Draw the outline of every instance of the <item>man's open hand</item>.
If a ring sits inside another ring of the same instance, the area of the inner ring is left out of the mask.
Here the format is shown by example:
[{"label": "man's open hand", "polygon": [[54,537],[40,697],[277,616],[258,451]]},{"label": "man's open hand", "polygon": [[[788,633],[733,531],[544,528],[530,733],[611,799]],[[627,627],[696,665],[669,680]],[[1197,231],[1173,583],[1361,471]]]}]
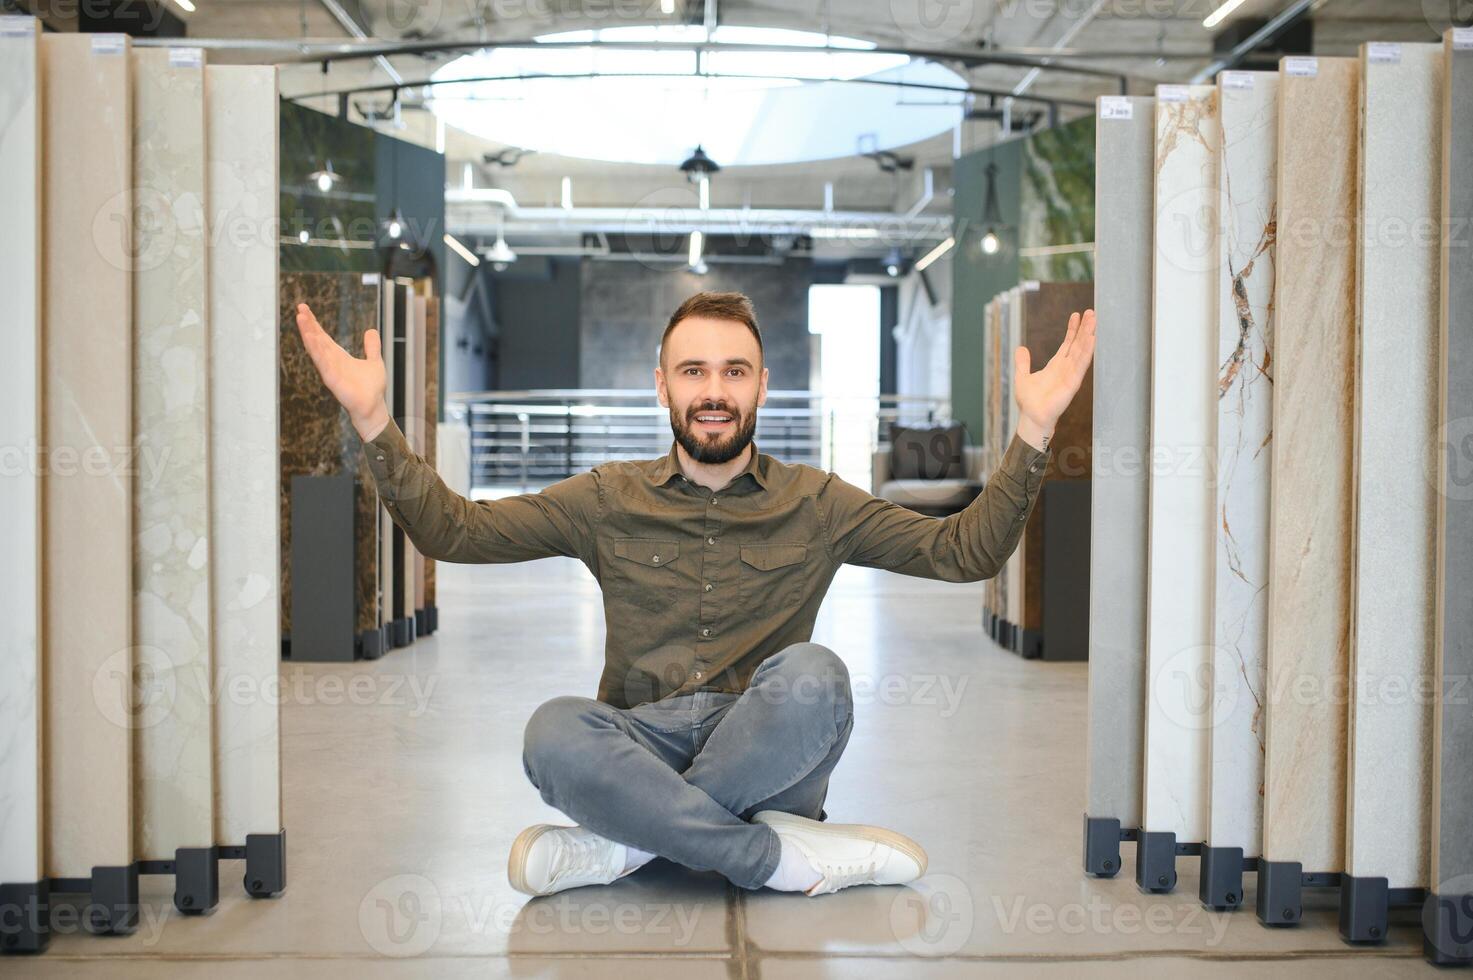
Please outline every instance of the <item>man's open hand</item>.
[{"label": "man's open hand", "polygon": [[1070,317],[1066,335],[1058,350],[1041,370],[1031,373],[1031,357],[1026,345],[1014,349],[1014,371],[1012,387],[1021,414],[1017,433],[1037,449],[1046,449],[1059,419],[1078,391],[1090,366],[1095,346],[1095,311],[1089,309]]},{"label": "man's open hand", "polygon": [[385,401],[387,384],[379,331],[373,328],[367,329],[364,335],[365,358],[354,357],[326,333],[306,303],[297,304],[296,321],[304,346],[325,385],[347,412],[353,425],[364,441],[369,441],[382,432],[390,418]]}]

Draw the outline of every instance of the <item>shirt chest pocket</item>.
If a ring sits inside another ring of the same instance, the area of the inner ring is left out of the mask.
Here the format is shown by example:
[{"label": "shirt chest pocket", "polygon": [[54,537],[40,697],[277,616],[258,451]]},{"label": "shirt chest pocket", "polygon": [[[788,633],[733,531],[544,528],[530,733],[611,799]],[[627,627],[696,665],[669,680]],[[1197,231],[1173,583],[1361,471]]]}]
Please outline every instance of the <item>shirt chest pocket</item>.
[{"label": "shirt chest pocket", "polygon": [[679,556],[679,543],[672,539],[638,538],[619,538],[614,541],[614,553],[617,560],[613,563],[611,587],[614,596],[651,611],[662,611],[669,608],[672,600],[671,591],[678,583],[679,575],[671,566]]},{"label": "shirt chest pocket", "polygon": [[740,566],[738,577],[738,593],[743,612],[753,615],[787,609],[798,604],[801,600],[807,575],[807,546],[800,544],[770,544],[766,545],[744,545],[739,548]]}]

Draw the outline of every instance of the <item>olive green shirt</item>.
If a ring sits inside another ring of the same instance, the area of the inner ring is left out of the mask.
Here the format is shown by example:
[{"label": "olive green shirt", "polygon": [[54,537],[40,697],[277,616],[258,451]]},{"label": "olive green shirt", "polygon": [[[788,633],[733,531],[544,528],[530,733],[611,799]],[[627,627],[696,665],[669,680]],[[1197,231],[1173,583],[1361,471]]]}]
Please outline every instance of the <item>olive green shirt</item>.
[{"label": "olive green shirt", "polygon": [[367,462],[384,505],[418,550],[434,560],[470,563],[506,563],[556,556],[576,557],[589,569],[603,590],[606,624],[605,662],[597,699],[621,708],[701,689],[741,693],[759,663],[786,646],[810,639],[819,607],[840,564],[849,563],[956,583],[994,577],[1015,549],[1044,479],[1050,450],[1037,450],[1016,434],[982,492],[964,510],[944,518],[926,516],[867,492],[834,474],[805,464],[787,464],[754,448],[748,466],[719,491],[688,481],[679,467],[675,440],[663,458],[605,462],[540,490],[494,500],[472,501],[449,490],[430,464],[414,452],[393,420],[366,447]]}]

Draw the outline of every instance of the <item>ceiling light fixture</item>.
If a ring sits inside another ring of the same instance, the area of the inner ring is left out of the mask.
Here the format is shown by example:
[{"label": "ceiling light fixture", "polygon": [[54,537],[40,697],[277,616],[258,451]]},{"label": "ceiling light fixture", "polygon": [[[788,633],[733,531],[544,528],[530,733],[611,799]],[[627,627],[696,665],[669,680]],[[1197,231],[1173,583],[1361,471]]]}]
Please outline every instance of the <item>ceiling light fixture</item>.
[{"label": "ceiling light fixture", "polygon": [[1202,23],[1205,28],[1211,29],[1215,27],[1240,6],[1245,0],[1227,0],[1225,2],[1205,18]]},{"label": "ceiling light fixture", "polygon": [[949,237],[936,246],[916,263],[914,267],[915,271],[922,272],[952,248],[955,243],[954,237]]}]

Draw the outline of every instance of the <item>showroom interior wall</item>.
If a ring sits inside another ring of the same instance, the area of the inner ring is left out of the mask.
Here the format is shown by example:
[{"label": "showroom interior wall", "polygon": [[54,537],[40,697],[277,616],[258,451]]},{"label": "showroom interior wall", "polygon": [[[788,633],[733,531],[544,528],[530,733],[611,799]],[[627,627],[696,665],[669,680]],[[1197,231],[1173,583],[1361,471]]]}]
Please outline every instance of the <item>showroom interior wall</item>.
[{"label": "showroom interior wall", "polygon": [[582,297],[579,313],[579,382],[587,388],[652,388],[655,353],[669,316],[686,297],[699,290],[740,291],[752,300],[761,328],[770,389],[805,389],[810,385],[810,336],[808,332],[808,289],[814,280],[811,262],[791,259],[779,265],[710,262],[708,274],[697,275],[679,267],[632,262],[584,261],[581,271]]}]

